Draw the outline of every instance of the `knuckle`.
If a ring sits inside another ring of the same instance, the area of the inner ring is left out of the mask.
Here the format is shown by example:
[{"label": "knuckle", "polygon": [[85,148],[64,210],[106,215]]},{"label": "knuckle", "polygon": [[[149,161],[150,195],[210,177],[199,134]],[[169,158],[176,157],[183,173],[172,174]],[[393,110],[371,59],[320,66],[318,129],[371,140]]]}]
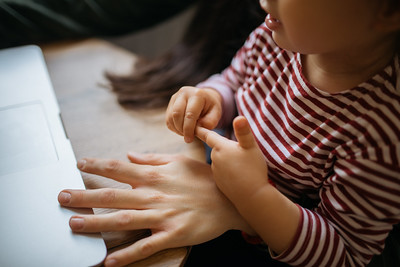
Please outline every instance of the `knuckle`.
[{"label": "knuckle", "polygon": [[[210,136],[209,132],[206,132],[204,135],[204,139],[207,144],[210,143]],[[214,150],[215,149],[212,149],[212,153]]]},{"label": "knuckle", "polygon": [[182,239],[186,236],[188,235],[188,231],[187,227],[184,226],[184,225],[180,225],[174,229],[173,234],[174,238],[178,239]]},{"label": "knuckle", "polygon": [[170,218],[174,217],[179,214],[178,210],[177,210],[173,208],[168,208],[170,209],[165,209],[162,213],[161,215],[160,213],[161,217],[162,218]]},{"label": "knuckle", "polygon": [[120,162],[117,160],[110,160],[106,163],[105,167],[105,171],[110,172],[114,172],[118,170],[119,170],[120,166]]},{"label": "knuckle", "polygon": [[116,223],[118,227],[124,228],[132,224],[133,220],[133,217],[131,213],[128,212],[130,211],[119,211],[117,216],[116,217]]},{"label": "knuckle", "polygon": [[143,257],[146,257],[155,253],[156,252],[155,249],[154,245],[150,242],[144,242],[140,247],[139,249],[140,253]]},{"label": "knuckle", "polygon": [[104,189],[101,191],[100,198],[100,202],[104,204],[109,204],[113,203],[116,197],[115,192],[113,189]]},{"label": "knuckle", "polygon": [[203,97],[204,95],[204,90],[199,88],[196,88],[194,91],[194,95],[198,97]]},{"label": "knuckle", "polygon": [[178,91],[174,93],[171,97],[169,105],[171,105],[171,102],[172,104],[180,93],[179,89]]},{"label": "knuckle", "polygon": [[165,198],[165,196],[157,192],[158,193],[153,193],[150,195],[149,196],[149,201],[152,202],[162,202]]},{"label": "knuckle", "polygon": [[181,112],[177,110],[174,110],[172,113],[173,120],[174,119],[179,119],[181,116]]},{"label": "knuckle", "polygon": [[191,111],[187,111],[185,114],[185,119],[192,120],[196,119],[196,117],[195,113]]},{"label": "knuckle", "polygon": [[154,186],[155,185],[159,184],[160,180],[161,180],[160,178],[160,174],[155,170],[148,170],[146,173],[145,177],[149,184]]},{"label": "knuckle", "polygon": [[185,92],[188,91],[193,90],[193,87],[189,86],[184,86],[182,87],[181,87],[179,91],[181,92]]}]

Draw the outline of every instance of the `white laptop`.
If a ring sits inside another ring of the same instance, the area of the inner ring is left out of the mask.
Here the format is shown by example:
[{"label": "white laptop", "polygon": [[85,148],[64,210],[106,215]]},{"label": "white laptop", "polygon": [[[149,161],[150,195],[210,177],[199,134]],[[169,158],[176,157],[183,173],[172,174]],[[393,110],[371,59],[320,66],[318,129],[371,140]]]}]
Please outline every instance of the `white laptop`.
[{"label": "white laptop", "polygon": [[64,130],[60,116],[60,112],[41,51],[37,46],[24,46],[22,47],[0,50],[0,266],[93,266],[101,264],[107,253],[104,242],[100,234],[76,234],[71,231],[68,223],[71,215],[90,211],[71,210],[60,206],[57,200],[58,193],[65,188],[83,189],[84,185],[80,174],[76,167],[76,160],[69,140]]}]

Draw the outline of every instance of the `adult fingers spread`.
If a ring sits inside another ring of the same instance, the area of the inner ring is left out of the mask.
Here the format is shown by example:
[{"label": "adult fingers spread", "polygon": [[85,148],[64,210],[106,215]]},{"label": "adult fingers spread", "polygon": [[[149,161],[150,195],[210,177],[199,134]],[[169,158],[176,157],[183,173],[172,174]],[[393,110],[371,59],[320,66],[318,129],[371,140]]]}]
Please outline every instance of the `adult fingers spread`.
[{"label": "adult fingers spread", "polygon": [[171,244],[168,244],[168,232],[159,232],[147,237],[139,240],[130,246],[112,253],[106,258],[105,262],[105,266],[124,266],[130,263],[135,262],[139,260],[144,259],[162,250],[172,247]]},{"label": "adult fingers spread", "polygon": [[143,197],[139,190],[122,189],[102,188],[104,189],[82,190],[64,190],[59,193],[58,200],[61,205],[69,207],[84,208],[100,208],[133,209],[142,209],[148,207],[148,197]]},{"label": "adult fingers spread", "polygon": [[246,118],[242,116],[238,116],[240,117],[236,117],[233,123],[233,126],[236,138],[238,142],[241,147],[246,149],[251,147],[256,146],[256,142],[250,127]]},{"label": "adult fingers spread", "polygon": [[155,227],[161,220],[155,212],[151,210],[123,210],[115,212],[95,215],[76,215],[71,217],[69,223],[71,229],[75,232],[89,233],[100,232],[117,231],[134,230],[147,229]]}]

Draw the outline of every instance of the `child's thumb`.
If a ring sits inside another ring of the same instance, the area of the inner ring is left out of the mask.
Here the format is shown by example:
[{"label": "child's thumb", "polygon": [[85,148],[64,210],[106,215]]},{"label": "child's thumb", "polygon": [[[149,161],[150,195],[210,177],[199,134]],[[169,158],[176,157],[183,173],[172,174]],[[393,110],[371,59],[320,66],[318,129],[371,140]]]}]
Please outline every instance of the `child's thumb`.
[{"label": "child's thumb", "polygon": [[236,138],[238,141],[239,145],[243,148],[247,149],[257,145],[255,140],[249,124],[246,118],[242,116],[239,116],[235,118],[233,122],[233,126]]}]

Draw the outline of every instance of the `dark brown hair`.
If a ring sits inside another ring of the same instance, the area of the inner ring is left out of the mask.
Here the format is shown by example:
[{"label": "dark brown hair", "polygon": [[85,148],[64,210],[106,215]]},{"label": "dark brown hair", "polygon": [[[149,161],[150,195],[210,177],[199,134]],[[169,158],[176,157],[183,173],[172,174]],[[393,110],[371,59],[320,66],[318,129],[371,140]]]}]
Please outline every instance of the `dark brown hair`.
[{"label": "dark brown hair", "polygon": [[[400,0],[386,0],[387,5],[386,8],[387,14],[389,15],[396,12],[400,12]],[[400,32],[397,32],[396,41],[396,50],[399,55],[400,53]]]},{"label": "dark brown hair", "polygon": [[195,85],[215,73],[219,72],[229,65],[231,60],[236,52],[242,45],[251,31],[261,24],[265,17],[265,12],[260,8],[258,0],[200,0],[196,12],[181,41],[166,53],[155,59],[139,61],[130,75],[122,76],[110,73],[105,73],[111,84],[112,90],[117,94],[119,103],[129,107],[159,107],[167,104],[171,96],[181,87],[185,85]]}]

